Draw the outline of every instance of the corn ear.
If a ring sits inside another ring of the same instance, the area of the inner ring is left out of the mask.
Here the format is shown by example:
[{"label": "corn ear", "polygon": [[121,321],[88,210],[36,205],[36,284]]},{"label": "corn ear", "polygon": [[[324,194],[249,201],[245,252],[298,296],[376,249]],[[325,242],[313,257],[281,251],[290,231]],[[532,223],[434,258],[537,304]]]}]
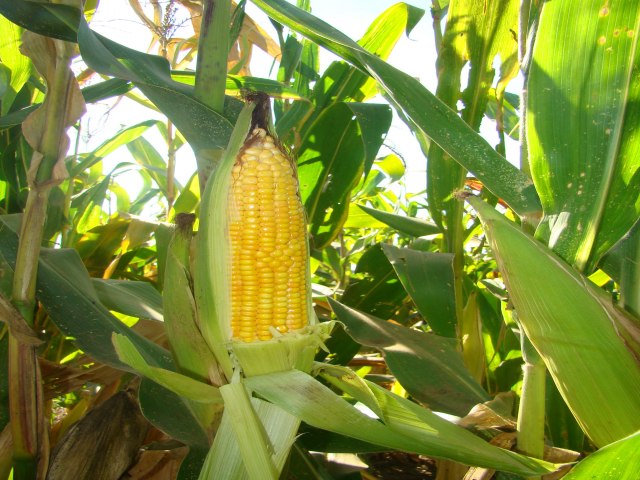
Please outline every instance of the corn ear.
[{"label": "corn ear", "polygon": [[328,326],[316,328],[310,293],[309,253],[303,208],[299,196],[295,164],[268,132],[270,113],[268,96],[254,95],[241,114],[224,156],[207,185],[201,209],[201,223],[198,239],[195,287],[200,327],[207,342],[222,365],[228,380],[233,374],[233,363],[228,353],[231,348],[245,375],[297,368],[310,368],[312,354],[327,336]]},{"label": "corn ear", "polygon": [[262,95],[254,95],[240,114],[226,151],[207,184],[201,205],[200,227],[197,238],[197,261],[194,267],[195,293],[200,328],[207,343],[214,353],[230,383],[220,389],[226,403],[219,431],[207,457],[201,478],[213,475],[228,478],[279,478],[301,420],[282,409],[260,399],[252,398],[245,383],[247,377],[294,369],[310,371],[315,353],[327,337],[332,324],[317,325],[311,302],[307,239],[303,208],[299,198],[295,165],[268,132],[269,98]]},{"label": "corn ear", "polygon": [[[637,354],[627,340],[637,336],[638,322],[613,305],[611,298],[605,300],[606,294],[536,240],[527,235],[492,207],[476,197],[466,199],[478,212],[521,324],[528,338],[542,357],[559,390],[581,427],[596,445],[600,447],[620,439],[640,429],[640,365]],[[624,324],[624,332],[619,326]]]}]

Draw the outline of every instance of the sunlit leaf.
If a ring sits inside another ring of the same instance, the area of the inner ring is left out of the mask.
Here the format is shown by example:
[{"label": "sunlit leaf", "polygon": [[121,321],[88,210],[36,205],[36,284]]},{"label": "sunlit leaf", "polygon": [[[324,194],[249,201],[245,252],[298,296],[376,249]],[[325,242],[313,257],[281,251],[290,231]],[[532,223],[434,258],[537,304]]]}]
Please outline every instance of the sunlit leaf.
[{"label": "sunlit leaf", "polygon": [[159,321],[163,321],[162,312],[162,299],[160,294],[152,287],[150,283],[137,281],[126,280],[108,280],[92,278],[93,287],[100,301],[104,306],[111,310],[131,316],[142,318],[147,318]]},{"label": "sunlit leaf", "polygon": [[446,253],[423,252],[409,248],[398,248],[391,245],[382,244],[382,249],[392,265],[403,285],[415,303],[418,309],[434,332],[443,337],[457,338],[456,313],[456,305],[454,287],[454,255]]},{"label": "sunlit leaf", "polygon": [[402,233],[417,237],[441,233],[440,229],[435,224],[413,217],[398,215],[367,207],[362,205],[358,205],[359,208],[376,219],[397,230]]},{"label": "sunlit leaf", "polygon": [[640,116],[640,84],[637,80],[640,58],[637,37],[640,30],[640,4],[634,0],[620,0],[610,5],[597,0],[581,2],[550,2],[544,7],[534,49],[527,88],[527,142],[532,175],[546,213],[536,235],[568,262],[589,273],[604,253],[628,231],[640,216],[640,138],[636,132]]},{"label": "sunlit leaf", "polygon": [[256,5],[277,21],[305,35],[374,77],[387,94],[387,98],[408,117],[449,155],[477,177],[492,193],[501,198],[520,215],[527,215],[540,210],[540,204],[531,180],[499,154],[480,136],[476,133],[453,111],[436,98],[416,79],[367,52],[341,32],[322,21],[282,0],[252,0]]},{"label": "sunlit leaf", "polygon": [[[170,353],[127,327],[110,313],[98,300],[87,272],[76,251],[69,249],[43,249],[39,266],[36,294],[58,328],[66,335],[73,337],[77,346],[96,360],[119,369],[129,369],[118,358],[110,340],[113,333],[119,333],[128,337],[145,355],[147,361],[163,368],[173,369],[173,362]],[[18,238],[13,229],[15,221],[12,217],[0,217],[0,253],[13,265],[17,251]]]},{"label": "sunlit leaf", "polygon": [[298,156],[298,171],[300,182],[300,193],[309,218],[310,230],[314,237],[314,248],[321,248],[331,242],[338,233],[347,217],[351,192],[365,170],[370,167],[374,159],[391,122],[391,113],[388,106],[373,104],[338,103],[324,111],[309,129],[301,144]]},{"label": "sunlit leaf", "polygon": [[455,340],[406,328],[376,318],[345,306],[333,300],[329,301],[339,320],[346,325],[348,333],[361,344],[376,348],[384,353],[387,364],[398,380],[412,396],[436,410],[461,416],[465,416],[474,405],[488,400],[488,395],[470,374],[464,365]]}]

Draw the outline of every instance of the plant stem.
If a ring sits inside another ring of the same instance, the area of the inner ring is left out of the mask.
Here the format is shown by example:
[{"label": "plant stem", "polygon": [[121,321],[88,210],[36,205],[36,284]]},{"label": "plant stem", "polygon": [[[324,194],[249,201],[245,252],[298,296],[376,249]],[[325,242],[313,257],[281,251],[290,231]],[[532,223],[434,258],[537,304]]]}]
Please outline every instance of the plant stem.
[{"label": "plant stem", "polygon": [[[203,0],[203,13],[198,50],[194,92],[196,98],[219,114],[223,114],[224,106],[229,45],[231,0]],[[208,176],[220,159],[223,150],[195,151],[198,170],[200,190],[203,194]]]},{"label": "plant stem", "polygon": [[198,50],[197,64],[195,80],[195,97],[218,113],[223,114],[225,94],[227,67],[227,61],[229,50],[229,36],[231,4],[231,0],[204,0],[203,5],[203,15]]},{"label": "plant stem", "polygon": [[[522,392],[517,422],[517,447],[520,452],[535,458],[543,459],[544,449],[545,407],[546,368],[542,359],[522,330],[521,345],[524,362],[523,369],[524,374]],[[531,477],[531,480],[537,479],[541,477]]]},{"label": "plant stem", "polygon": [[[37,166],[37,171],[31,172],[27,203],[23,214],[12,289],[12,302],[27,324],[33,327],[36,304],[35,292],[39,256],[43,237],[50,191],[54,184],[61,182],[61,177],[54,178],[55,168],[61,156],[63,147],[74,78],[69,66],[73,49],[70,44],[57,40],[46,40],[55,46],[55,59],[48,59],[55,68],[53,75],[47,78],[47,100],[44,107],[44,129],[33,145],[34,151],[31,162],[32,167]],[[36,347],[22,343],[16,338],[10,335],[8,364],[9,386],[9,409],[13,440],[14,478],[26,479],[44,478],[48,464],[49,446],[46,431],[41,377]]]}]

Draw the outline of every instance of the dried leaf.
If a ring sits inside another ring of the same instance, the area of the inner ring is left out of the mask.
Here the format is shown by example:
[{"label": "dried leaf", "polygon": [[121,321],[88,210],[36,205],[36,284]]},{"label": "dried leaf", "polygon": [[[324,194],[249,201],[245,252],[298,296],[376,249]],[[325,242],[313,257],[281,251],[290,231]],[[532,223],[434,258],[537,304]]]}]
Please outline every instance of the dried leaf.
[{"label": "dried leaf", "polygon": [[473,427],[479,429],[499,428],[515,430],[516,426],[516,421],[510,414],[512,410],[515,396],[514,392],[504,392],[497,395],[493,400],[479,404],[473,407],[468,415],[466,415],[458,424],[467,428]]},{"label": "dried leaf", "polygon": [[[22,128],[25,139],[33,147],[34,152],[29,169],[29,179],[32,184],[43,158],[48,155],[56,158],[51,180],[56,181],[62,180],[68,176],[64,163],[64,159],[69,146],[69,137],[65,134],[65,129],[76,123],[86,110],[85,103],[78,84],[69,66],[73,46],[66,42],[42,36],[26,30],[22,38],[23,42],[20,49],[23,54],[31,59],[34,65],[46,81],[48,91],[43,104],[28,116],[23,123]],[[50,110],[56,106],[52,104],[52,93],[54,89],[60,89],[56,93],[61,94],[64,90],[64,114],[60,116],[56,115],[53,124],[48,119]],[[57,128],[55,133],[59,139],[57,151],[47,151],[43,141],[47,130]],[[67,85],[57,85],[56,80],[61,69],[66,70]]]}]

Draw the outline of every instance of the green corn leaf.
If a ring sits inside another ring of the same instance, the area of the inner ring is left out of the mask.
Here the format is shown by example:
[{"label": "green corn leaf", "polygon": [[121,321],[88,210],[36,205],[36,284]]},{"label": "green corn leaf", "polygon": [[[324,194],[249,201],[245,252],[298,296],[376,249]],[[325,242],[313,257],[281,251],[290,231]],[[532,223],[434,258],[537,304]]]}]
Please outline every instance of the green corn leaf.
[{"label": "green corn leaf", "polygon": [[417,127],[445,150],[453,159],[475,175],[492,193],[505,200],[519,215],[528,215],[540,211],[540,203],[531,180],[497,152],[453,111],[436,98],[416,79],[398,70],[365,50],[341,32],[306,12],[295,7],[284,0],[252,0],[256,5],[277,21],[302,34],[350,62],[356,67],[372,76],[385,91],[388,99],[412,121]]},{"label": "green corn leaf", "polygon": [[112,153],[120,147],[126,145],[140,137],[150,128],[160,123],[156,120],[147,120],[134,125],[124,128],[111,137],[106,140],[99,146],[95,149],[87,154],[83,154],[82,158],[78,163],[73,165],[70,170],[70,175],[75,176],[90,168],[107,156]]},{"label": "green corn leaf", "polygon": [[122,362],[128,365],[138,373],[184,398],[197,402],[204,403],[222,403],[222,398],[219,389],[210,385],[173,371],[149,365],[132,341],[125,336],[120,334],[114,334],[112,340],[119,358]]},{"label": "green corn leaf", "polygon": [[[271,97],[298,100],[306,100],[295,89],[283,83],[273,80],[265,78],[235,75],[228,74],[226,82],[226,90],[230,92],[249,91],[261,92],[265,93]],[[195,71],[183,71],[171,70],[171,76],[175,81],[191,85],[195,84]]]},{"label": "green corn leaf", "polygon": [[596,445],[603,446],[631,434],[640,428],[640,403],[637,398],[640,387],[640,370],[637,347],[639,335],[638,322],[614,306],[611,299],[539,242],[527,235],[492,207],[476,197],[471,197],[467,200],[478,212],[524,331],[544,360],[560,392],[582,428]]},{"label": "green corn leaf", "polygon": [[[133,331],[112,315],[105,307],[100,304],[87,271],[78,253],[70,249],[43,249],[39,263],[37,290],[37,296],[58,328],[66,335],[73,338],[77,346],[96,360],[119,369],[129,370],[127,366],[120,361],[111,342],[112,333],[119,333],[128,337],[145,356],[147,360],[157,366],[169,369],[173,368],[173,361],[169,352]],[[2,216],[0,220],[0,252],[13,268],[18,244],[18,237],[14,230],[19,226],[19,216]]]},{"label": "green corn leaf", "polygon": [[628,231],[640,216],[640,138],[637,134],[637,126],[640,119],[640,98],[638,33],[640,29],[640,3],[635,0],[619,0],[615,2],[587,0],[580,2],[545,2],[536,38],[527,87],[527,140],[531,173],[544,208],[545,216],[536,234],[571,265],[590,273],[603,254]]},{"label": "green corn leaf", "polygon": [[[192,238],[191,223],[194,219],[179,217],[167,254],[162,299],[165,312],[165,326],[173,356],[181,372],[185,373],[202,381],[207,381],[217,374],[217,363],[212,353],[201,334],[198,324],[197,308],[192,290],[192,280],[189,269],[190,259],[190,250]],[[223,383],[219,377],[213,382],[217,385]]]},{"label": "green corn leaf", "polygon": [[382,249],[392,265],[404,287],[435,334],[445,337],[457,338],[455,291],[454,290],[454,255],[447,253],[424,252],[408,248],[399,248],[383,243]]},{"label": "green corn leaf", "polygon": [[156,289],[149,283],[140,281],[124,280],[102,279],[92,278],[93,287],[101,303],[111,310],[131,316],[142,318],[147,318],[158,321],[163,321],[162,306],[162,300],[160,295]]},{"label": "green corn leaf", "polygon": [[25,0],[18,2],[0,2],[0,13],[14,23],[42,35],[70,42],[76,42],[76,32],[81,13],[79,9],[70,5],[42,3],[43,2]]},{"label": "green corn leaf", "polygon": [[310,376],[296,370],[253,377],[246,379],[247,385],[261,396],[313,426],[389,448],[414,452],[438,458],[447,458],[463,463],[484,466],[527,476],[551,472],[555,469],[554,465],[539,460],[531,459],[491,445],[458,426],[454,425],[413,403],[387,392],[388,396],[376,385],[368,383],[378,399],[379,409],[384,409],[386,424],[363,413]]},{"label": "green corn leaf", "polygon": [[229,251],[226,230],[227,203],[231,172],[235,159],[249,132],[254,105],[249,103],[244,107],[239,116],[226,149],[221,160],[207,182],[200,208],[200,225],[197,238],[197,250],[198,260],[194,269],[194,295],[197,306],[199,327],[205,340],[214,354],[228,380],[232,377],[233,367],[228,351],[227,344],[231,336],[230,308],[228,294],[228,267]]},{"label": "green corn leaf", "polygon": [[7,68],[10,77],[4,92],[0,93],[0,99],[2,104],[0,114],[4,116],[7,114],[17,94],[28,80],[32,72],[33,68],[30,58],[21,54],[19,50],[20,40],[23,30],[18,26],[4,17],[0,17],[0,29],[3,33],[3,38],[0,44],[0,53],[1,65]]},{"label": "green corn leaf", "polygon": [[204,428],[197,419],[188,401],[169,390],[148,379],[143,377],[140,384],[139,394],[140,408],[145,417],[159,429],[167,434],[192,448],[207,451],[209,447],[209,440]]},{"label": "green corn leaf", "polygon": [[640,431],[611,444],[607,445],[580,462],[563,478],[567,480],[590,480],[594,479],[603,480],[636,480],[638,476],[640,461]]},{"label": "green corn leaf", "polygon": [[441,233],[440,229],[435,224],[422,220],[422,219],[394,214],[371,208],[362,205],[358,205],[359,208],[374,218],[404,234],[417,237],[428,235],[432,235]]},{"label": "green corn leaf", "polygon": [[235,120],[241,103],[229,97],[226,102],[224,116],[215,112],[194,98],[192,87],[175,81],[171,78],[168,61],[164,58],[139,52],[120,45],[92,31],[82,18],[78,30],[78,44],[84,61],[92,68],[101,73],[133,82],[177,127],[195,150],[225,148],[233,127],[230,119]]},{"label": "green corn leaf", "polygon": [[326,109],[309,128],[300,147],[298,157],[298,173],[300,184],[300,192],[309,220],[309,230],[313,236],[313,248],[322,248],[330,243],[340,232],[348,214],[351,192],[358,182],[365,170],[370,168],[391,122],[391,112],[388,106],[376,104],[346,103],[340,102]]},{"label": "green corn leaf", "polygon": [[453,339],[425,333],[399,326],[370,316],[329,299],[329,303],[337,317],[346,327],[349,334],[359,343],[375,348],[384,353],[387,364],[400,383],[412,396],[437,410],[461,416],[466,415],[473,406],[490,398],[464,366],[460,352],[456,350],[456,343]]},{"label": "green corn leaf", "polygon": [[[344,62],[333,62],[316,83],[313,93],[313,98],[318,109],[324,108],[335,102],[342,101],[350,101],[363,102],[374,96],[377,92],[376,82],[365,73]],[[423,10],[401,2],[390,7],[382,13],[374,20],[358,43],[363,49],[380,58],[386,60],[401,37],[405,32],[408,36],[424,14]]]}]

